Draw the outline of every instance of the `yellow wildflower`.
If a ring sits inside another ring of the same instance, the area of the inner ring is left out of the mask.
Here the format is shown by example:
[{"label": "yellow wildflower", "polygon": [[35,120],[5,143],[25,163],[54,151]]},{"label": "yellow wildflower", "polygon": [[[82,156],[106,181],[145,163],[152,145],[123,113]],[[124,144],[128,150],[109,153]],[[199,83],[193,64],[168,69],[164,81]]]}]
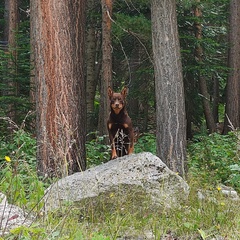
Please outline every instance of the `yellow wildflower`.
[{"label": "yellow wildflower", "polygon": [[11,158],[9,156],[5,156],[5,160],[8,162],[11,162]]},{"label": "yellow wildflower", "polygon": [[217,190],[220,191],[221,189],[220,185],[219,187],[218,185]]},{"label": "yellow wildflower", "polygon": [[110,193],[110,198],[113,198],[115,196],[114,193]]}]

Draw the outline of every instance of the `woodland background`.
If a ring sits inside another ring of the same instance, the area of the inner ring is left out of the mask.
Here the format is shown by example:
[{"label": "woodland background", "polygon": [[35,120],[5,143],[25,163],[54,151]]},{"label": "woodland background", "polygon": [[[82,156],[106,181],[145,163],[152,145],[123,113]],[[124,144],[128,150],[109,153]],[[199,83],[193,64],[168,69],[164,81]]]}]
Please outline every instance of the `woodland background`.
[{"label": "woodland background", "polygon": [[[226,200],[219,192],[223,183],[240,190],[239,142],[240,108],[240,2],[236,0],[163,0],[159,1],[135,0],[96,1],[92,0],[52,1],[0,0],[0,183],[0,191],[7,195],[9,202],[36,213],[38,221],[32,227],[15,229],[6,239],[102,239],[117,239],[119,232],[125,230],[128,225],[141,231],[145,229],[153,229],[156,238],[173,231],[184,239],[208,239],[212,236],[226,236],[226,239],[236,239],[240,232],[239,225],[239,203]],[[135,147],[135,152],[149,151],[159,156],[172,170],[186,176],[191,189],[189,200],[182,209],[168,211],[159,210],[152,212],[146,205],[141,214],[130,214],[132,199],[123,206],[110,212],[104,208],[96,209],[90,206],[78,211],[69,208],[63,209],[63,213],[53,213],[48,219],[42,218],[40,202],[47,187],[58,178],[109,161],[110,153],[106,128],[109,106],[106,90],[109,84],[118,92],[125,86],[129,88],[127,108],[135,126],[140,129],[140,136]],[[200,201],[197,197],[198,188],[207,190],[217,201]],[[168,160],[171,136],[175,136],[174,155]],[[184,164],[185,170],[177,167]]]}]

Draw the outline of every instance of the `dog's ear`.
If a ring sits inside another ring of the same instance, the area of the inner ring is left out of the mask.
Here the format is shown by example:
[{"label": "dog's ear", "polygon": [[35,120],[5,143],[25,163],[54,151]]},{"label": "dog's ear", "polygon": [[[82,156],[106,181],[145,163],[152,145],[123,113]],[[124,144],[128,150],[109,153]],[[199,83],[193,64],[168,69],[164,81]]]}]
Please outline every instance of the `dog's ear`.
[{"label": "dog's ear", "polygon": [[108,94],[109,98],[111,98],[113,94],[113,91],[109,85],[108,90]]},{"label": "dog's ear", "polygon": [[128,88],[125,86],[121,92],[121,93],[125,98],[127,96],[128,92]]}]

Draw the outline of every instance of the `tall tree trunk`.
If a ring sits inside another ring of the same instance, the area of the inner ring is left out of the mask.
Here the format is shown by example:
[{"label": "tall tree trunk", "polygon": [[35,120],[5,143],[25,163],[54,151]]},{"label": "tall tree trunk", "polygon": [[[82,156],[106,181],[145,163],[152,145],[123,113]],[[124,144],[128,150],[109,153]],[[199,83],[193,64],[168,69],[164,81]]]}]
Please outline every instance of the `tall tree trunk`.
[{"label": "tall tree trunk", "polygon": [[[17,47],[16,36],[18,28],[19,19],[18,8],[18,0],[5,0],[5,18],[6,24],[4,32],[4,37],[8,44],[8,52],[10,57],[8,63],[8,70],[7,87],[8,91],[5,93],[8,97],[13,97],[17,95],[17,90],[18,88],[16,80],[17,70]],[[9,98],[9,102],[11,102],[8,107],[8,114],[7,112],[8,117],[12,119],[14,121],[16,121],[16,110],[14,104],[10,98]]]},{"label": "tall tree trunk", "polygon": [[16,47],[16,36],[18,28],[19,19],[18,8],[18,0],[9,0],[8,4],[7,4],[9,8],[8,21],[8,41],[9,51],[12,55],[13,59],[13,64],[17,63],[16,62],[17,54]]},{"label": "tall tree trunk", "polygon": [[87,41],[86,58],[87,64],[86,71],[87,69],[86,80],[86,89],[87,97],[86,95],[87,113],[87,132],[90,132],[94,130],[93,124],[94,110],[94,102],[96,90],[96,83],[97,85],[95,70],[95,62],[96,44],[95,33],[95,29],[94,27],[90,27],[87,32],[86,43]]},{"label": "tall tree trunk", "polygon": [[85,0],[61,0],[57,1],[33,0],[31,3],[31,30],[35,64],[36,100],[36,111],[37,117],[36,121],[37,133],[37,150],[38,170],[40,174],[62,177],[72,173],[86,169],[85,147],[86,115],[84,68],[84,60],[85,6]]},{"label": "tall tree trunk", "polygon": [[[216,126],[211,108],[210,103],[209,95],[207,85],[207,83],[204,77],[202,76],[200,70],[199,73],[199,78],[198,76],[200,92],[202,97],[204,113],[208,130],[211,133],[216,131]],[[198,43],[195,50],[195,57],[197,60],[197,62],[201,64],[203,60],[202,58],[203,54],[203,51],[201,46],[200,43]],[[201,40],[202,38],[202,27],[200,21],[196,21],[195,24],[195,36],[197,40]],[[198,5],[194,7],[194,14],[196,18],[201,18],[202,14],[201,10]],[[198,3],[200,3],[200,0],[197,0]]]},{"label": "tall tree trunk", "polygon": [[4,41],[8,42],[9,28],[9,19],[10,11],[9,6],[10,8],[9,4],[10,6],[10,0],[5,0],[4,3],[4,23],[5,21],[4,26]]},{"label": "tall tree trunk", "polygon": [[98,126],[100,135],[107,135],[107,124],[106,124],[109,114],[109,102],[108,98],[107,91],[108,86],[112,86],[112,56],[111,33],[111,18],[110,18],[112,14],[112,0],[103,0],[101,1],[102,5],[102,74],[100,90],[100,101],[99,118],[99,122]]},{"label": "tall tree trunk", "polygon": [[[140,45],[138,41],[134,39],[134,44],[133,42],[134,47],[129,58],[129,62],[126,61],[126,65],[129,64],[129,66],[126,66],[126,72],[127,74],[125,78],[126,84],[127,85],[129,85],[129,92],[131,93],[137,92],[136,91],[136,86],[138,86],[139,91],[141,91],[139,88],[141,87],[139,83],[140,82],[136,83],[132,80],[134,79],[138,79],[139,81],[139,77],[138,70],[140,66],[142,60],[141,57],[144,53],[141,50]],[[144,127],[141,121],[139,121],[141,117],[143,116],[139,117],[139,101],[136,97],[132,97],[129,94],[128,99],[128,103],[127,101],[128,112],[132,119],[137,120],[136,125],[140,126],[141,124],[141,131],[144,131]],[[128,79],[128,84],[127,82]]]},{"label": "tall tree trunk", "polygon": [[226,115],[224,123],[224,133],[226,133],[233,128],[235,129],[240,127],[240,40],[239,42],[240,36],[240,4],[239,0],[230,0],[230,12],[229,17],[230,15],[229,23],[230,21],[229,38],[229,50],[228,63],[230,71],[227,81],[227,90],[226,111],[225,109]]},{"label": "tall tree trunk", "polygon": [[184,92],[182,70],[179,39],[177,26],[176,9],[176,4],[175,0],[152,0],[151,10],[152,16],[152,28],[153,50],[155,79],[156,99],[157,132],[157,154],[172,170],[182,175],[185,175],[186,169],[186,119],[184,97]]},{"label": "tall tree trunk", "polygon": [[214,122],[217,123],[219,122],[219,113],[218,109],[219,105],[219,79],[217,77],[213,77],[213,112]]},{"label": "tall tree trunk", "polygon": [[93,0],[88,0],[87,3],[89,19],[86,36],[86,65],[87,63],[86,72],[87,72],[86,77],[86,90],[87,96],[86,94],[87,114],[87,131],[88,133],[94,131],[94,109],[94,103],[96,91],[97,81],[97,72],[98,68],[97,49],[98,36],[96,26],[96,22],[94,13],[96,13],[96,9],[100,4]]}]

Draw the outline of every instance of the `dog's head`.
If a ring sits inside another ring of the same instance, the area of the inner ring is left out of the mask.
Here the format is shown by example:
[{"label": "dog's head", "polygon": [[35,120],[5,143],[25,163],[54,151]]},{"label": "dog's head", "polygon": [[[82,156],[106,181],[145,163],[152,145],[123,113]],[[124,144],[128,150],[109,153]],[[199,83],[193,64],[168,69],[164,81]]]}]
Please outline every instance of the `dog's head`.
[{"label": "dog's head", "polygon": [[108,94],[110,102],[110,106],[112,110],[113,110],[115,114],[119,114],[119,113],[125,106],[125,101],[127,94],[127,87],[124,87],[122,91],[119,93],[114,92],[111,88],[112,87],[108,87]]}]

